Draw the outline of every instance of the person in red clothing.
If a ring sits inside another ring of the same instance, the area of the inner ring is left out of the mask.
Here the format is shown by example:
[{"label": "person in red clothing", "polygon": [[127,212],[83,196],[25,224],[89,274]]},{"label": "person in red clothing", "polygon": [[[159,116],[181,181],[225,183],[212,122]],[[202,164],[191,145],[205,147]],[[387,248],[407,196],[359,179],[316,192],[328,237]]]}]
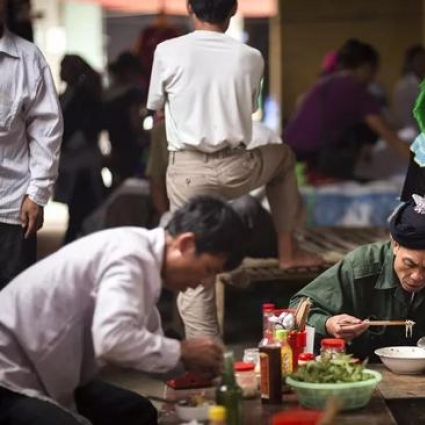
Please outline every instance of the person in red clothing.
[{"label": "person in red clothing", "polygon": [[144,71],[147,77],[146,86],[148,86],[153,64],[154,53],[157,45],[164,41],[181,35],[181,31],[176,27],[170,25],[164,12],[161,12],[157,17],[154,23],[141,31],[136,49],[136,54],[139,58]]}]

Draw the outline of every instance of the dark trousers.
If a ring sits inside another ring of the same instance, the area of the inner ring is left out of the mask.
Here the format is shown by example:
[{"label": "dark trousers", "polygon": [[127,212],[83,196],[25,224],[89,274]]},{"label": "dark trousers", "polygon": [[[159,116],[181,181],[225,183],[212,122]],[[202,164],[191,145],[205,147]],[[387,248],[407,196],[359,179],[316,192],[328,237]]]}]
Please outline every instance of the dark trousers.
[{"label": "dark trousers", "polygon": [[24,231],[20,225],[0,223],[0,290],[6,286],[13,278],[26,268],[35,263],[37,254],[37,240],[36,235],[32,236],[28,239],[24,239]]},{"label": "dark trousers", "polygon": [[249,195],[245,195],[231,202],[232,207],[240,216],[249,230],[249,238],[246,245],[246,256],[253,258],[260,258],[277,257],[277,237],[273,222],[271,215],[261,204],[259,200]]},{"label": "dark trousers", "polygon": [[97,190],[93,182],[93,178],[91,175],[91,170],[82,169],[78,172],[76,177],[74,189],[70,197],[68,204],[68,209],[69,217],[68,226],[64,238],[64,245],[76,240],[82,230],[82,224],[86,217],[101,203],[103,186],[100,175],[95,177],[98,179],[99,190]]},{"label": "dark trousers", "polygon": [[[87,419],[94,425],[154,425],[158,424],[157,412],[152,403],[143,397],[135,393],[101,381],[94,381],[87,385],[79,388],[74,392],[78,413]],[[68,412],[51,403],[14,393],[0,387],[0,425],[79,425],[78,420]]]}]

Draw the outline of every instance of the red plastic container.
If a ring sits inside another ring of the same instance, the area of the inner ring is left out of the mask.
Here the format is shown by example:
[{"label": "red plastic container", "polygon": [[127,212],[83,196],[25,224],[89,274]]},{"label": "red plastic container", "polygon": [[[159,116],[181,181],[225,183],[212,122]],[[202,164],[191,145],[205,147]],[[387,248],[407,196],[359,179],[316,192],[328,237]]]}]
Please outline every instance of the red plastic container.
[{"label": "red plastic container", "polygon": [[270,425],[316,425],[316,424],[323,413],[319,411],[298,409],[299,410],[290,410],[279,413],[273,416],[271,420]]},{"label": "red plastic container", "polygon": [[211,378],[199,373],[191,372],[185,372],[182,376],[172,379],[166,381],[166,384],[170,387],[177,390],[180,389],[190,389],[210,387],[214,385],[212,384]]},{"label": "red plastic container", "polygon": [[304,351],[306,345],[307,333],[306,331],[290,331],[288,340],[292,350],[293,360],[293,371],[297,370],[298,366],[298,359],[299,355]]}]

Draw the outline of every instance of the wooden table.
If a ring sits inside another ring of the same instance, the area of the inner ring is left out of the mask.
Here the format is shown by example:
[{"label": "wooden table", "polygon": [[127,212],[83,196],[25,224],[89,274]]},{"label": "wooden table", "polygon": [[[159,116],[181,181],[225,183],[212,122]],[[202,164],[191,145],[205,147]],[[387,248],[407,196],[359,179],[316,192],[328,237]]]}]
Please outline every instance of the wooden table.
[{"label": "wooden table", "polygon": [[[382,365],[373,365],[372,368],[382,373],[383,379],[379,384],[368,405],[358,410],[341,412],[338,416],[336,425],[418,425],[425,424],[425,375],[395,375]],[[275,413],[285,410],[299,408],[299,405],[294,394],[284,394],[282,405],[263,405],[259,399],[251,400],[244,400],[243,407],[243,425],[269,425],[270,419]],[[182,423],[173,413],[171,405],[167,405],[160,420],[160,425],[174,425]],[[192,393],[199,393],[200,390],[178,391],[166,389],[166,398],[176,400],[188,397]],[[214,399],[214,388],[207,388],[205,392],[206,399]]]},{"label": "wooden table", "polygon": [[373,367],[377,370],[382,373],[383,379],[378,386],[378,391],[393,415],[395,420],[398,425],[418,425],[425,424],[425,375],[398,375],[393,373],[382,365]]}]

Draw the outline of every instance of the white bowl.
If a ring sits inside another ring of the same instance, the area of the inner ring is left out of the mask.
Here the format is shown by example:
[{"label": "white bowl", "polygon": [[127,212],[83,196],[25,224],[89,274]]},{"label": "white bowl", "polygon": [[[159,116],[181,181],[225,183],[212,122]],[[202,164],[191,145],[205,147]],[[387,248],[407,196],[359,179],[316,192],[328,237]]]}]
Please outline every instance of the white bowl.
[{"label": "white bowl", "polygon": [[209,414],[209,410],[212,404],[208,402],[204,402],[204,403],[198,406],[189,406],[185,405],[175,404],[174,408],[177,415],[181,420],[187,421],[196,420],[203,421],[208,420]]},{"label": "white bowl", "polygon": [[380,357],[385,366],[393,372],[399,374],[421,374],[425,369],[425,349],[413,346],[396,346],[392,347],[385,347],[375,350],[375,354]]}]

